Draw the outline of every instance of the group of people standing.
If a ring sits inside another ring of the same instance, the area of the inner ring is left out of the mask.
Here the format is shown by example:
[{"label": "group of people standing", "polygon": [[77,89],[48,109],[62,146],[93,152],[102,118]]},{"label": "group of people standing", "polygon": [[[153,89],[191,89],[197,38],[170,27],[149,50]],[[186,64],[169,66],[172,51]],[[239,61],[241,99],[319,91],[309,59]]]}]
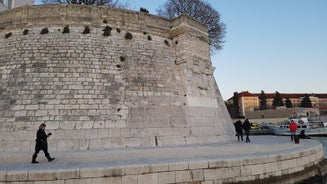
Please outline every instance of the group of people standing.
[{"label": "group of people standing", "polygon": [[[244,141],[243,138],[243,128],[246,136],[246,142],[249,143],[250,141],[249,137],[251,126],[251,124],[248,119],[245,119],[244,124],[240,119],[234,123],[236,134],[238,141]],[[298,135],[296,134],[297,130],[297,124],[293,121],[295,120],[291,120],[289,128],[291,136],[291,141],[293,141],[295,137],[303,139],[310,139],[310,137],[305,134],[305,130],[301,130],[300,134]]]},{"label": "group of people standing", "polygon": [[243,129],[244,129],[246,136],[246,143],[249,143],[250,141],[249,136],[251,125],[248,119],[245,119],[244,123],[243,124],[241,120],[239,120],[234,123],[236,134],[238,138],[238,141],[243,141]]}]

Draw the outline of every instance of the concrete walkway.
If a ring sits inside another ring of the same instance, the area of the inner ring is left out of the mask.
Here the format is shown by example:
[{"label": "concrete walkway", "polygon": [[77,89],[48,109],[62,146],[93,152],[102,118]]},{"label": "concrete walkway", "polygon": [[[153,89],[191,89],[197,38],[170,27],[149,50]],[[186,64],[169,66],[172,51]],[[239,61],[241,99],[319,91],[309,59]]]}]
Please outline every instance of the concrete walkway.
[{"label": "concrete walkway", "polygon": [[96,167],[101,167],[102,165],[111,166],[117,166],[133,164],[150,164],[176,162],[193,160],[228,159],[239,159],[253,157],[258,157],[280,154],[287,154],[312,147],[318,146],[321,144],[317,141],[311,140],[300,140],[300,144],[294,144],[288,136],[251,136],[251,143],[239,142],[236,139],[235,142],[222,144],[190,145],[186,146],[174,147],[137,148],[90,151],[50,152],[51,156],[56,158],[53,162],[48,163],[42,151],[39,153],[38,158],[39,164],[31,164],[31,158],[33,153],[8,153],[4,152],[0,153],[0,171],[17,170],[23,170],[24,168],[30,170],[41,170],[45,168],[50,169]]},{"label": "concrete walkway", "polygon": [[15,172],[34,171],[41,171],[45,170],[50,171],[63,170],[86,169],[125,167],[132,165],[154,165],[178,163],[200,162],[211,160],[219,161],[232,160],[242,160],[258,158],[292,154],[310,149],[314,149],[322,146],[318,141],[312,140],[300,140],[300,145],[290,141],[290,136],[250,136],[251,143],[239,142],[236,140],[232,142],[221,144],[191,145],[175,147],[136,148],[116,149],[109,150],[89,151],[50,152],[51,156],[56,158],[53,162],[48,163],[42,151],[38,155],[39,164],[31,164],[31,158],[33,153],[8,153],[4,152],[0,153],[0,179],[6,177],[7,173]]}]

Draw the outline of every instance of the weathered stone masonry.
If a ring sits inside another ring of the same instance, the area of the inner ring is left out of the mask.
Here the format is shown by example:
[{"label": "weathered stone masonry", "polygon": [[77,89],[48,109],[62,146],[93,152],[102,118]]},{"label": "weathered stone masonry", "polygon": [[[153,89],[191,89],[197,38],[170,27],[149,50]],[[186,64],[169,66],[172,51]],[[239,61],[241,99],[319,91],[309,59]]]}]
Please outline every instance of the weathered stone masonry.
[{"label": "weathered stone masonry", "polygon": [[[0,151],[30,151],[34,149],[35,132],[41,122],[46,122],[47,129],[54,134],[49,140],[50,148],[56,150],[74,150],[105,149],[115,147],[129,147],[174,145],[231,141],[233,134],[233,127],[213,76],[214,68],[211,63],[206,27],[186,16],[171,20],[143,13],[105,7],[65,5],[43,5],[18,8],[0,13]],[[104,36],[105,30],[111,34]],[[125,35],[131,35],[130,39]]]}]

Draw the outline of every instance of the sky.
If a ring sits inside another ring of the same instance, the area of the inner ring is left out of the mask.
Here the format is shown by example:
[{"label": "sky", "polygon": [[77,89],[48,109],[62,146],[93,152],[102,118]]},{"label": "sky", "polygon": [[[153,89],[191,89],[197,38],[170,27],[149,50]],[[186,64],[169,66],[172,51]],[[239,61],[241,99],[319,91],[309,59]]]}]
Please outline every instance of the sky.
[{"label": "sky", "polygon": [[[213,8],[219,12],[221,20],[226,26],[226,36],[225,34],[223,49],[213,54],[211,58],[212,63],[215,68],[214,76],[224,101],[233,96],[234,92],[248,91],[254,93],[260,93],[262,89],[266,93],[274,93],[277,91],[280,93],[327,93],[327,0],[206,0],[211,4]],[[138,11],[140,7],[147,8],[151,14],[156,14],[156,10],[167,1],[165,0],[121,0],[121,2],[127,2],[130,9]]]}]

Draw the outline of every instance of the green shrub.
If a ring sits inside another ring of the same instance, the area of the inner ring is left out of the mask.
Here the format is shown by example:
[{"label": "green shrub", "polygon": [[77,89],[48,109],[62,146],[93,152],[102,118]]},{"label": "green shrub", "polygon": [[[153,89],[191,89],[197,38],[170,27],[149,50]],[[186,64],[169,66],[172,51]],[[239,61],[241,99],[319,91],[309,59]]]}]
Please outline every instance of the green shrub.
[{"label": "green shrub", "polygon": [[106,26],[103,30],[104,34],[103,32],[103,36],[110,36],[111,34],[111,30],[113,29],[109,26]]},{"label": "green shrub", "polygon": [[83,34],[89,34],[90,33],[90,29],[87,25],[86,27],[85,25],[84,30],[82,33]]},{"label": "green shrub", "polygon": [[12,36],[12,33],[10,32],[6,34],[5,37],[6,38],[8,38]]},{"label": "green shrub", "polygon": [[49,32],[48,28],[43,28],[40,33],[41,34],[45,34],[49,33]]},{"label": "green shrub", "polygon": [[67,24],[64,28],[62,33],[65,34],[70,32],[69,26]]},{"label": "green shrub", "polygon": [[164,42],[167,46],[171,46],[170,45],[168,41],[169,40],[164,40]]},{"label": "green shrub", "polygon": [[23,35],[27,35],[29,31],[26,29],[23,31]]},{"label": "green shrub", "polygon": [[132,34],[128,32],[127,32],[125,36],[125,39],[130,40],[133,38]]}]

